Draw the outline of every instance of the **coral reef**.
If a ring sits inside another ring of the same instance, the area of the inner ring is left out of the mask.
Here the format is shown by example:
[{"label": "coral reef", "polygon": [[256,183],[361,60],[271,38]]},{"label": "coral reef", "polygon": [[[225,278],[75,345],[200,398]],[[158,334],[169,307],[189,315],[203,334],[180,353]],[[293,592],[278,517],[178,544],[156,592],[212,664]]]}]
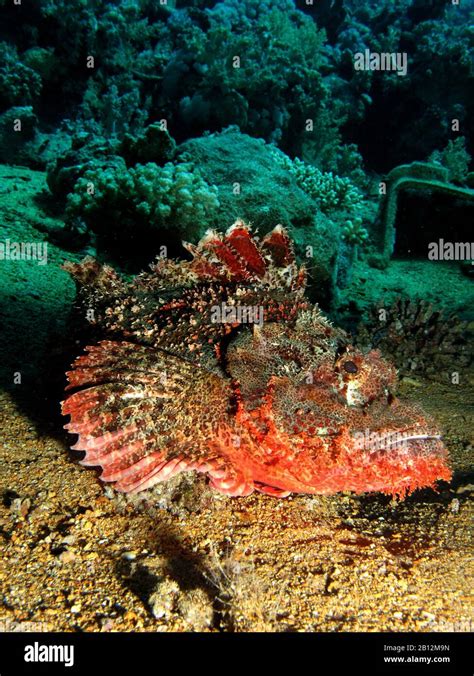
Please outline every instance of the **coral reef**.
[{"label": "coral reef", "polygon": [[[164,72],[165,89],[179,99],[179,114],[183,124],[195,134],[200,133],[205,129],[215,130],[231,124],[238,124],[242,131],[280,143],[285,150],[299,151],[305,134],[304,125],[307,118],[312,118],[318,132],[322,131],[324,110],[329,101],[320,73],[324,35],[308,17],[297,11],[289,0],[281,0],[277,3],[225,0],[209,10],[201,18],[207,25],[207,30],[202,30],[197,22],[186,30],[180,53],[172,57]],[[186,91],[189,72],[193,73],[193,93],[190,97]],[[171,20],[173,28],[186,19],[183,14],[179,14]],[[221,104],[216,108],[211,102],[217,98]],[[325,128],[329,134],[332,127],[328,124]],[[180,64],[175,63],[178,56]]]},{"label": "coral reef", "polygon": [[207,183],[191,163],[168,163],[161,167],[152,162],[128,169],[122,157],[108,158],[105,166],[101,163],[97,166],[89,167],[75,183],[74,191],[67,196],[67,216],[82,216],[95,233],[122,240],[130,239],[130,231],[174,228],[178,235],[189,237],[203,231],[214,223],[219,204],[217,188]]},{"label": "coral reef", "polygon": [[[165,243],[175,249],[183,237],[192,238],[227,218],[244,218],[264,234],[277,222],[290,229],[295,239],[297,253],[308,265],[312,286],[318,299],[331,296],[335,279],[335,267],[341,233],[335,221],[331,220],[320,207],[321,201],[300,189],[295,176],[287,169],[288,157],[279,152],[280,161],[275,161],[275,146],[242,133],[234,125],[220,133],[210,134],[184,142],[176,148],[174,141],[157,122],[136,136],[126,135],[122,141],[108,139],[88,133],[73,136],[72,147],[48,167],[48,184],[55,199],[67,201],[67,226],[80,219],[92,233],[100,234],[99,249],[104,250],[116,240],[130,243],[138,231],[157,235],[156,246]],[[348,179],[334,179],[320,186],[323,201],[328,204],[333,199],[330,217],[337,219],[348,210],[343,205],[350,203],[349,195],[359,195]],[[135,161],[153,157],[147,169]],[[336,192],[331,191],[333,184],[339,188],[339,203]],[[180,186],[170,184],[180,175]]]},{"label": "coral reef", "polygon": [[[444,2],[419,3],[411,0],[395,3],[390,0],[374,3],[361,3],[357,0],[347,0],[344,4],[345,13],[335,33],[329,33],[330,41],[327,47],[332,89],[338,99],[345,102],[345,109],[349,111],[346,129],[363,154],[365,161],[382,173],[394,166],[409,162],[415,157],[421,159],[437,148],[443,147],[453,136],[452,120],[457,120],[461,130],[472,140],[472,113],[474,105],[473,87],[474,71],[472,59],[473,38],[469,5],[459,6]],[[374,53],[406,53],[408,57],[408,71],[405,77],[381,73],[374,70],[354,70],[354,54],[367,51]],[[381,139],[390,139],[390,143],[380,143]],[[405,120],[401,130],[399,119]]]},{"label": "coral reef", "polygon": [[[101,165],[105,166],[124,160],[128,167],[151,162],[161,166],[172,159],[175,153],[175,143],[165,128],[159,123],[151,123],[141,133],[134,135],[127,133],[121,139],[105,137],[95,131],[80,131],[76,129],[71,130],[70,145],[49,162],[47,168],[47,181],[54,198],[64,202],[67,195],[73,191],[77,181],[88,170],[98,170]],[[121,160],[116,160],[119,155]]]},{"label": "coral reef", "polygon": [[[355,2],[319,3],[318,9],[300,1],[265,2],[226,0],[219,2],[167,2],[114,0],[85,3],[81,0],[34,1],[19,23],[15,6],[4,7],[4,63],[0,71],[1,90],[0,113],[12,106],[32,105],[43,133],[49,133],[52,120],[59,124],[67,119],[83,129],[95,126],[98,134],[122,138],[125,133],[139,134],[148,122],[161,118],[164,110],[174,137],[180,140],[235,124],[249,134],[277,143],[285,152],[307,158],[322,169],[344,176],[342,147],[363,149],[364,159],[381,171],[410,159],[408,149],[422,158],[451,140],[450,121],[456,117],[469,143],[472,133],[473,88],[472,45],[468,8],[433,3],[425,12],[408,0],[397,10],[389,0],[374,5]],[[377,52],[410,52],[410,77],[380,77],[375,71],[354,71],[353,55],[367,49]],[[402,100],[406,122],[402,137],[394,128]],[[387,148],[378,143],[382,124],[393,141]],[[363,135],[368,124],[375,133]],[[302,148],[313,148],[306,156]]]},{"label": "coral reef", "polygon": [[0,46],[3,57],[3,63],[0,69],[0,109],[2,112],[11,107],[26,106],[30,105],[37,100],[41,92],[42,82],[40,75],[32,68],[21,62],[16,49],[7,43],[1,41]]},{"label": "coral reef", "polygon": [[[24,51],[17,55],[13,46],[8,45],[8,59],[1,73],[10,105],[28,105],[37,100],[41,110],[52,98],[55,87],[62,81],[63,102],[56,107],[63,119],[70,114],[72,104],[76,104],[75,117],[85,125],[94,120],[100,134],[123,136],[126,132],[137,133],[163,109],[174,124],[173,134],[181,140],[208,130],[218,130],[230,124],[239,124],[244,131],[298,150],[303,142],[305,121],[310,116],[319,132],[325,129],[328,136],[334,128],[334,119],[325,121],[326,108],[331,109],[331,102],[320,72],[324,34],[309,17],[295,8],[291,0],[281,0],[277,3],[227,0],[210,7],[165,3],[111,1],[86,4],[81,1],[49,0],[35,5],[20,27],[20,42]],[[5,25],[12,30],[15,25],[16,15],[11,9],[6,14]],[[86,64],[91,55],[94,63]],[[212,103],[219,98],[219,107]]]},{"label": "coral reef", "polygon": [[362,196],[360,192],[351,182],[348,178],[335,176],[332,172],[322,172],[316,167],[296,158],[292,160],[281,152],[274,150],[275,159],[296,179],[298,186],[312,198],[323,212],[328,213],[338,210],[344,210],[350,212],[355,212],[362,203]]},{"label": "coral reef", "polygon": [[[0,629],[85,632],[468,631],[472,475],[474,294],[472,284],[474,81],[473,0],[0,0],[0,379],[1,473],[0,528]],[[72,416],[65,428],[79,437],[69,459],[62,411]],[[399,73],[377,67],[382,59],[407,59]],[[360,447],[360,430],[377,432],[377,446]],[[9,258],[16,245],[22,252],[42,250],[44,257]],[[457,253],[453,261],[439,255],[445,244]],[[67,370],[70,387],[61,408]]]}]

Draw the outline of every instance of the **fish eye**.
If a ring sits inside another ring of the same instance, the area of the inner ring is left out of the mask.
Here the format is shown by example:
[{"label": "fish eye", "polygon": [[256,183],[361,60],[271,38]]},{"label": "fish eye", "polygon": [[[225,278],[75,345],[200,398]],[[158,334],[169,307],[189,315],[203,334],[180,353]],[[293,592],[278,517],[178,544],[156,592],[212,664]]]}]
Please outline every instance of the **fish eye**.
[{"label": "fish eye", "polygon": [[349,373],[354,374],[358,372],[358,369],[356,365],[353,361],[349,360],[343,363],[343,367],[346,372]]}]

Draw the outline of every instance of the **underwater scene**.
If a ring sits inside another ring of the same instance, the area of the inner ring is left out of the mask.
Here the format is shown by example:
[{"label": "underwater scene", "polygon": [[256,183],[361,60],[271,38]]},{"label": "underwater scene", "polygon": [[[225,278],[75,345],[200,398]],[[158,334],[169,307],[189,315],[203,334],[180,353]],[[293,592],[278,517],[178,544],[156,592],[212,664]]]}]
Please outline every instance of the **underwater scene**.
[{"label": "underwater scene", "polygon": [[366,632],[473,632],[474,626],[472,542],[474,395],[474,0],[0,0],[0,632]]}]

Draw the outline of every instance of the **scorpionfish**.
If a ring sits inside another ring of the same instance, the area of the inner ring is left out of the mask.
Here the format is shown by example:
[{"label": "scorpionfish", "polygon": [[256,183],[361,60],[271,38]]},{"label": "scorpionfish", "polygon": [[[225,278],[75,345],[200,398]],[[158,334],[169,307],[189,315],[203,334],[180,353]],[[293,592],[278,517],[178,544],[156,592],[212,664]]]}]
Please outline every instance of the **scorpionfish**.
[{"label": "scorpionfish", "polygon": [[292,493],[382,492],[403,498],[418,487],[434,486],[437,480],[450,480],[447,452],[435,423],[416,405],[402,403],[396,396],[396,369],[375,350],[364,353],[352,346],[348,334],[334,326],[305,296],[306,270],[296,262],[292,240],[280,225],[260,239],[240,220],[224,234],[209,230],[197,245],[184,244],[192,260],[160,259],[130,281],[121,278],[112,268],[88,257],[81,263],[64,265],[79,285],[79,301],[86,317],[104,339],[86,347],[67,374],[69,395],[62,404],[62,413],[71,417],[65,428],[79,437],[72,449],[86,451],[81,464],[103,468],[100,478],[122,492],[139,492],[186,470],[205,473],[214,489],[229,496],[246,496],[255,491],[282,497]]}]

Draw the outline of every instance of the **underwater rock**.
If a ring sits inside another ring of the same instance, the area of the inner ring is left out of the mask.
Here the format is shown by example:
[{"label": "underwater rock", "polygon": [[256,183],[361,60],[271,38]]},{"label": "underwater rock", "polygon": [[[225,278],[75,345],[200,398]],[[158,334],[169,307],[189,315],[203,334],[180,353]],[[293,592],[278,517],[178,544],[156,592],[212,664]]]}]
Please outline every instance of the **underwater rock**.
[{"label": "underwater rock", "polygon": [[178,148],[177,155],[179,159],[195,162],[205,180],[218,187],[220,204],[219,215],[228,219],[244,218],[265,234],[276,222],[286,227],[299,227],[312,224],[317,208],[316,203],[300,189],[291,175],[275,161],[271,145],[240,132],[237,127],[232,126],[222,132],[207,135],[184,142]]},{"label": "underwater rock", "polygon": [[117,153],[123,156],[128,166],[132,166],[139,163],[144,164],[151,162],[161,165],[168,161],[172,160],[176,149],[176,144],[166,129],[162,128],[160,123],[155,123],[147,126],[143,133],[138,136],[133,136],[130,134],[125,134]]},{"label": "underwater rock", "polygon": [[47,166],[47,181],[49,189],[55,198],[64,201],[67,195],[72,192],[77,181],[87,170],[93,168],[98,169],[102,166],[104,170],[108,167],[123,161],[118,155],[117,148],[118,142],[101,137],[85,131],[72,135],[71,146]]}]

